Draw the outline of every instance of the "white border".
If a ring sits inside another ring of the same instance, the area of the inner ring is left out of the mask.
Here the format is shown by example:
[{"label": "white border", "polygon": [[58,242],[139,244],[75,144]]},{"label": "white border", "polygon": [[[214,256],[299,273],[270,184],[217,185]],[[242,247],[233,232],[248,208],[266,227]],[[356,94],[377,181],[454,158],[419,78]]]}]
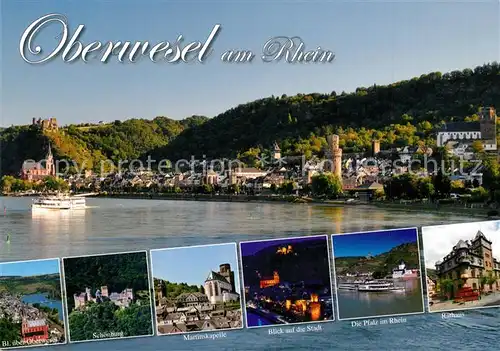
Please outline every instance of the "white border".
[{"label": "white border", "polygon": [[305,322],[298,322],[283,324],[275,324],[259,326],[249,326],[248,322],[246,304],[246,297],[244,281],[244,273],[242,269],[242,286],[244,294],[244,305],[246,325],[246,329],[269,328],[281,326],[285,327],[294,325],[326,323],[330,323],[335,321],[334,301],[332,283],[331,279],[332,273],[330,247],[327,234],[322,235],[312,235],[269,239],[239,242],[240,250],[241,264],[243,267],[243,257],[241,247],[242,244],[246,244],[259,242],[280,241],[288,241],[297,239],[314,238],[319,238],[324,237],[326,244],[328,260],[329,278],[330,283],[329,285],[331,298],[332,310],[332,318],[328,320],[313,321]]},{"label": "white border", "polygon": [[[99,342],[111,340],[119,340],[135,338],[148,337],[154,336],[154,332],[153,311],[151,296],[150,297],[151,322],[152,326],[152,334],[146,335],[131,336],[123,337],[109,338],[91,339],[76,341],[71,341],[70,334],[68,299],[66,295],[66,307],[68,330],[68,344],[76,344],[90,342]],[[94,257],[107,256],[128,254],[137,253],[144,253],[146,258],[146,265],[148,280],[148,291],[151,295],[151,287],[150,283],[149,274],[150,269],[147,254],[147,250],[140,250],[138,251],[134,251],[113,253],[93,254],[77,256],[73,256],[65,257],[61,258],[62,266],[62,273],[64,277],[65,296],[66,294],[66,281],[64,269],[64,260],[68,259],[88,257]]]},{"label": "white border", "polygon": [[[0,262],[0,266],[6,264],[12,264],[36,262],[45,261],[57,261],[59,272],[60,289],[61,297],[61,303],[63,318],[63,324],[65,341],[61,343],[46,343],[21,345],[17,346],[7,347],[2,347],[0,350],[9,350],[22,348],[43,347],[61,345],[65,345],[69,343],[68,336],[68,331],[69,327],[66,312],[65,306],[66,306],[64,299],[65,294],[63,292],[63,274],[61,264],[61,258],[48,258],[46,259],[38,259],[22,261]],[[0,278],[4,275],[0,274]]]},{"label": "white border", "polygon": [[[337,316],[339,321],[358,320],[373,318],[382,318],[396,316],[401,316],[423,314],[425,313],[425,305],[424,290],[423,285],[422,262],[422,258],[420,254],[420,249],[418,227],[407,227],[405,228],[399,228],[376,230],[333,234],[331,235],[332,241],[332,251],[334,271],[335,286],[336,294]],[[338,299],[337,277],[336,272],[335,264],[334,243],[333,237],[336,236],[347,235],[360,234],[364,234],[368,235],[373,233],[402,231],[403,230],[414,230],[417,243],[417,250],[418,260],[420,275],[420,280],[422,303],[422,312],[398,313],[382,315],[363,316],[347,318],[340,318],[340,313]]]},{"label": "white border", "polygon": [[181,249],[186,249],[206,247],[223,246],[233,245],[236,261],[236,268],[235,275],[238,274],[238,278],[240,287],[239,292],[240,298],[241,320],[241,327],[228,328],[209,330],[190,331],[175,333],[160,333],[157,326],[156,309],[156,294],[155,287],[153,287],[154,295],[153,299],[154,307],[154,317],[156,332],[156,336],[181,336],[200,333],[214,333],[222,331],[236,330],[240,330],[244,328],[243,313],[242,281],[240,281],[240,266],[238,258],[237,245],[234,241],[229,243],[208,244],[202,245],[188,246],[157,249],[150,250],[151,270],[151,275],[154,285],[154,268],[152,254],[153,252],[174,250]]},{"label": "white border", "polygon": [[[465,311],[483,309],[495,308],[499,308],[500,304],[493,306],[485,306],[469,307],[450,309],[438,310],[432,311],[431,309],[430,302],[429,298],[428,298],[427,307],[427,313],[446,313],[454,311]],[[425,258],[425,247],[424,238],[423,234],[424,228],[430,228],[443,227],[458,226],[462,224],[475,224],[479,225],[483,223],[489,223],[500,222],[500,220],[493,220],[491,221],[478,221],[458,223],[452,223],[446,224],[436,225],[421,227],[422,240],[424,248],[424,258]],[[426,281],[426,286],[427,288],[427,268],[425,263],[425,259],[424,260],[425,273]],[[428,297],[428,295],[428,290],[426,289],[426,293]]]}]

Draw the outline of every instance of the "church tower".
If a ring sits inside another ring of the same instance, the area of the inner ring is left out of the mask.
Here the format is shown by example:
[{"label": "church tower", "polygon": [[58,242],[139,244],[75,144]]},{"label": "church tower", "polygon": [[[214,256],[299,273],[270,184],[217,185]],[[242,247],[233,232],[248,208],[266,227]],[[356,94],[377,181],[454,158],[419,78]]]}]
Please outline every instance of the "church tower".
[{"label": "church tower", "polygon": [[281,158],[281,150],[277,142],[274,142],[273,149],[273,160],[276,161],[280,160]]},{"label": "church tower", "polygon": [[491,107],[486,108],[482,108],[480,112],[480,125],[481,139],[485,140],[496,141],[496,118],[497,118],[495,109]]},{"label": "church tower", "polygon": [[55,167],[52,153],[50,144],[49,143],[48,151],[45,159],[46,163],[45,164],[45,168],[47,172],[47,175],[54,176],[55,176],[56,172],[55,171]]}]

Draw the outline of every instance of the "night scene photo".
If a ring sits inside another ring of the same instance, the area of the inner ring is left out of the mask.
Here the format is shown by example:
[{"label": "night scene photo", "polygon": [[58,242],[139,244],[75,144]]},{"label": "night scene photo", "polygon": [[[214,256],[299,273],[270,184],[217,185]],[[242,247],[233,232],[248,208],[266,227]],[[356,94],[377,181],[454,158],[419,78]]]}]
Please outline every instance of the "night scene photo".
[{"label": "night scene photo", "polygon": [[248,242],[240,243],[245,296],[247,324],[248,328],[283,324],[328,321],[334,320],[332,303],[330,262],[327,235]]},{"label": "night scene photo", "polygon": [[420,313],[424,313],[424,304],[417,228],[389,230],[333,235],[332,239],[336,288],[338,319],[348,319],[377,317]]}]

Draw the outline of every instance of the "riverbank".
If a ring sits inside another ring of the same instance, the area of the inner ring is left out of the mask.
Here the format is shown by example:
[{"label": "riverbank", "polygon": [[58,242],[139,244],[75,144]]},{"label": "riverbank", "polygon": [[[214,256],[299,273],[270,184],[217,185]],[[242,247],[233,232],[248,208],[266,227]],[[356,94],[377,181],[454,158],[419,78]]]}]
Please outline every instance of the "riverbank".
[{"label": "riverbank", "polygon": [[[463,214],[472,217],[494,219],[500,219],[500,216],[489,216],[488,213],[492,209],[476,204],[445,204],[437,205],[434,203],[416,202],[400,201],[373,201],[367,202],[356,200],[328,200],[313,198],[288,195],[266,195],[202,194],[174,193],[157,193],[153,194],[145,193],[112,193],[104,192],[87,197],[102,198],[131,199],[141,199],[183,201],[231,202],[274,203],[291,204],[289,203],[344,207],[347,206],[362,206],[389,209],[397,211],[426,213],[447,215],[448,214]],[[16,197],[25,196],[38,196],[35,194],[4,194],[1,196],[12,196]]]},{"label": "riverbank", "polygon": [[[106,193],[97,195],[96,197],[107,198],[134,199],[173,200],[192,201],[234,202],[255,202],[294,203],[315,205],[344,207],[345,206],[363,206],[387,208],[394,210],[409,212],[449,214],[463,213],[473,217],[484,218],[488,218],[488,208],[480,207],[466,207],[463,205],[445,204],[437,206],[431,203],[380,201],[365,202],[357,200],[352,201],[340,200],[328,200],[305,197],[276,195],[237,195],[191,194],[143,194],[139,193],[133,194]],[[490,219],[498,219],[492,217]]]}]

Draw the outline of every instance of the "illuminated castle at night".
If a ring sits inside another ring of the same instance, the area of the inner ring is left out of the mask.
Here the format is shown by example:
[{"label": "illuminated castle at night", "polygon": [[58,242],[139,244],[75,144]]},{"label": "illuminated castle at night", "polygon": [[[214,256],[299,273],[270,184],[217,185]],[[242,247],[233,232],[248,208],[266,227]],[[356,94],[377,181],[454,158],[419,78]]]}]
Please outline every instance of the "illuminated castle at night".
[{"label": "illuminated castle at night", "polygon": [[276,271],[274,271],[272,277],[265,277],[260,280],[260,287],[261,289],[264,288],[277,285],[280,283],[280,277],[278,272]]},{"label": "illuminated castle at night", "polygon": [[286,255],[291,254],[293,253],[293,249],[291,245],[289,245],[287,246],[279,247],[276,253],[280,255]]}]

